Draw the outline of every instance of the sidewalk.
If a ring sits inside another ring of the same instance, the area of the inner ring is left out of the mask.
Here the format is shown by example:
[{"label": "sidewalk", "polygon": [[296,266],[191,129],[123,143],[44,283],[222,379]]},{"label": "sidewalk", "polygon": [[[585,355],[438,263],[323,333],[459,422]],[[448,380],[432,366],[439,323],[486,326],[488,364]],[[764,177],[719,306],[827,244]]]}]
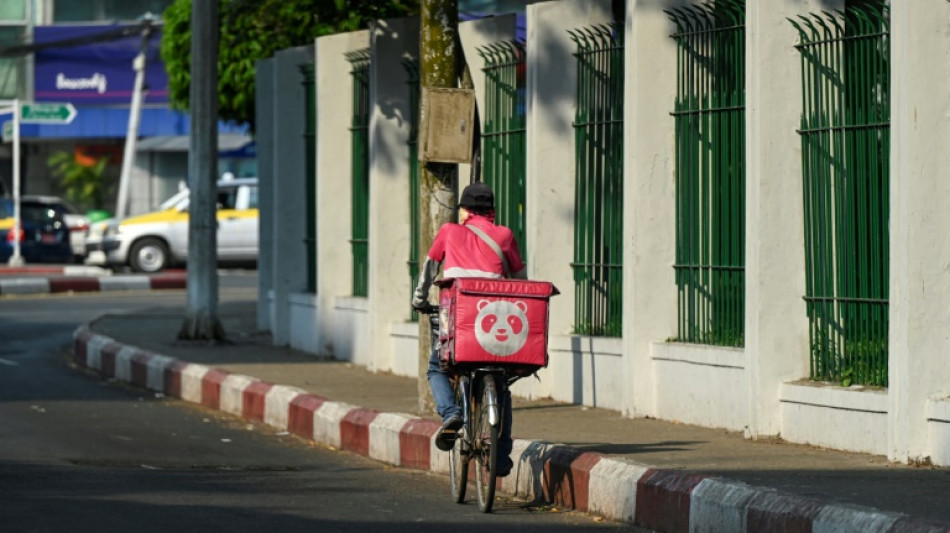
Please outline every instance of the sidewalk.
[{"label": "sidewalk", "polygon": [[[824,450],[770,440],[752,442],[735,433],[649,419],[627,419],[612,411],[544,401],[514,400],[515,471],[500,484],[503,493],[547,501],[661,531],[786,531],[923,532],[950,531],[950,469],[913,467],[888,463],[884,457]],[[437,451],[432,440],[438,425],[434,418],[416,418],[417,380],[371,373],[348,363],[317,360],[309,354],[271,345],[268,333],[256,331],[256,302],[221,302],[218,311],[231,344],[220,346],[174,340],[185,312],[159,310],[129,315],[106,315],[75,331],[74,360],[109,376],[173,396],[266,423],[316,441],[396,465],[444,473],[448,471],[447,454]]]}]

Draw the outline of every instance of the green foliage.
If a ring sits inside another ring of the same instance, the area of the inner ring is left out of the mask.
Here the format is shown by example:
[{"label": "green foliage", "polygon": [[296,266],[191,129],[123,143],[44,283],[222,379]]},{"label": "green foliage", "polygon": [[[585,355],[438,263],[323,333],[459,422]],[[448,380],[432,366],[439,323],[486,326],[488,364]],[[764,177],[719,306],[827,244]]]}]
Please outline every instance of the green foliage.
[{"label": "green foliage", "polygon": [[75,204],[81,209],[103,209],[105,199],[110,192],[111,186],[105,175],[105,171],[108,161],[107,157],[98,158],[92,166],[83,165],[77,162],[73,153],[69,151],[60,151],[54,153],[47,159],[47,163],[53,175],[59,178],[64,191],[66,199]]},{"label": "green foliage", "polygon": [[859,385],[878,387],[888,387],[888,371],[887,336],[881,336],[872,338],[844,339],[840,347],[830,341],[830,336],[822,330],[813,333],[811,348],[812,380],[836,383],[844,387]]},{"label": "green foliage", "polygon": [[[316,36],[357,30],[366,27],[370,21],[417,14],[420,0],[219,0],[220,40],[218,70],[219,116],[224,120],[249,123],[253,129],[255,122],[255,60],[272,57],[276,51],[292,47],[311,44]],[[185,111],[189,104],[190,65],[190,21],[192,0],[175,0],[163,14],[164,24],[161,52],[168,73],[171,107]]]}]

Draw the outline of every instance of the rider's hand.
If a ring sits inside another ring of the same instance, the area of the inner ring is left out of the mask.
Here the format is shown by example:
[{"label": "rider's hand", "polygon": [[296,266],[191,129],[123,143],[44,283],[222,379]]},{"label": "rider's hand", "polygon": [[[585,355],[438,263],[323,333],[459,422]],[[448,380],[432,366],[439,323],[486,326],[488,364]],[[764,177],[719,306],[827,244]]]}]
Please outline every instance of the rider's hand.
[{"label": "rider's hand", "polygon": [[417,292],[415,292],[411,304],[414,309],[418,310],[422,310],[426,308],[428,304],[427,300]]}]

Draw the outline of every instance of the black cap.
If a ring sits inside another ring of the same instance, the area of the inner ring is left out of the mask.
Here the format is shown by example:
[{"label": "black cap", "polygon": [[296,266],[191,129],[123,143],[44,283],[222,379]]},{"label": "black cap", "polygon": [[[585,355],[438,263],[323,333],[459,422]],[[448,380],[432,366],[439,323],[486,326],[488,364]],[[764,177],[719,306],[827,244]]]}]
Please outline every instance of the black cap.
[{"label": "black cap", "polygon": [[459,201],[459,206],[467,209],[490,210],[494,208],[494,197],[493,192],[489,186],[482,182],[475,182],[464,188]]}]

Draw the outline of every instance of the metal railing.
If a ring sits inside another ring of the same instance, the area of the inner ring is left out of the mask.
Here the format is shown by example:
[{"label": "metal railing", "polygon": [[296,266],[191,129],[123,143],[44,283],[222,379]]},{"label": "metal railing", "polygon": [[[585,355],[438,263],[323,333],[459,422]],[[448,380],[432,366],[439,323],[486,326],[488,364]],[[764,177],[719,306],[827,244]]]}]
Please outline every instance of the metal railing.
[{"label": "metal railing", "polygon": [[353,296],[368,296],[368,278],[369,260],[368,256],[369,190],[369,76],[370,54],[368,48],[344,54],[351,65],[353,110],[350,130],[352,154],[351,166],[352,186],[352,235],[351,239],[353,266]]},{"label": "metal railing", "polygon": [[[407,142],[409,149],[409,189],[410,235],[409,258],[407,263],[410,280],[409,291],[406,301],[410,301],[419,275],[420,241],[420,217],[419,208],[421,192],[420,187],[420,164],[418,158],[418,149],[420,88],[419,65],[418,60],[406,60],[402,62],[408,75],[410,114],[410,134]],[[413,310],[410,313],[410,319],[413,323],[418,321],[418,313]]]},{"label": "metal railing", "polygon": [[496,204],[496,222],[511,229],[519,246],[522,256],[526,256],[525,207],[526,203],[525,180],[527,159],[526,152],[525,49],[523,43],[511,41],[495,43],[479,48],[478,52],[485,61],[485,129],[482,135],[482,170],[485,183],[491,186],[495,194]]},{"label": "metal railing", "polygon": [[574,330],[578,334],[602,336],[620,336],[622,319],[623,189],[624,37],[622,24],[590,26],[569,32],[576,45],[577,80],[576,111],[574,123],[576,159],[574,250],[573,270],[575,285],[575,307]]},{"label": "metal railing", "polygon": [[674,108],[676,177],[676,257],[674,266],[678,300],[678,341],[724,346],[743,346],[745,307],[745,158],[744,92],[745,56],[744,0],[718,0],[666,11],[678,29],[671,37],[677,42],[677,94]]},{"label": "metal railing", "polygon": [[801,124],[806,266],[806,307],[810,325],[811,379],[847,384],[887,386],[888,379],[889,143],[889,68],[890,52],[888,8],[883,4],[869,2],[849,7],[840,12],[815,14],[790,20],[799,33],[803,83],[803,111]]},{"label": "metal railing", "polygon": [[315,144],[316,130],[315,75],[313,63],[300,65],[299,69],[303,77],[303,84],[305,92],[305,104],[306,126],[304,135],[306,164],[305,171],[305,184],[306,224],[304,241],[307,267],[306,291],[310,293],[316,293],[316,169],[316,148]]}]

